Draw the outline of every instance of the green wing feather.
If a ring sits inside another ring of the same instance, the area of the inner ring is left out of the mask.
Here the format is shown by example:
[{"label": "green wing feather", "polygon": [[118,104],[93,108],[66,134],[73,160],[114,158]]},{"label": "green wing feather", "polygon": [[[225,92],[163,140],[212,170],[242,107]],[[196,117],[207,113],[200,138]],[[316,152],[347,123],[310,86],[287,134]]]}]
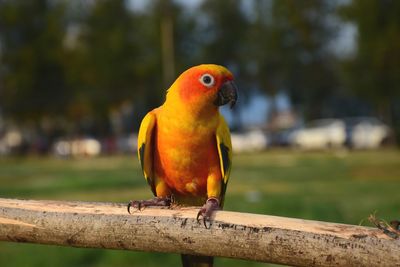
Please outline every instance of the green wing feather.
[{"label": "green wing feather", "polygon": [[221,187],[221,193],[220,197],[221,203],[222,208],[227,185],[230,174],[232,162],[232,147],[230,133],[229,128],[222,115],[220,116],[219,124],[216,133],[216,137],[218,152],[220,160],[221,173],[223,177]]},{"label": "green wing feather", "polygon": [[153,140],[154,130],[156,123],[156,117],[153,112],[149,112],[144,118],[141,123],[139,130],[138,139],[138,157],[141,164],[142,169],[144,176],[152,191],[156,197],[156,192],[155,188],[153,168],[153,153],[154,147]]}]

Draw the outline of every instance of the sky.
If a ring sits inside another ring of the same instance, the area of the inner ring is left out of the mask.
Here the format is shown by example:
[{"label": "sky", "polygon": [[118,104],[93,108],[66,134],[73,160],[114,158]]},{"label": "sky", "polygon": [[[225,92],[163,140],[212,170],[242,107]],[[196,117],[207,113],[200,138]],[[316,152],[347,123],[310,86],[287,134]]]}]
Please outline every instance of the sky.
[{"label": "sky", "polygon": [[[270,112],[269,111],[271,98],[270,98],[259,92],[255,92],[255,93],[251,95],[247,103],[240,105],[240,109],[239,113],[240,119],[244,126],[251,127],[265,124]],[[278,112],[290,111],[292,107],[289,97],[286,93],[282,91],[277,94],[275,99],[276,101],[276,108]],[[223,106],[221,109],[221,113],[222,113],[230,126],[233,122],[233,116],[236,116],[237,113],[233,112],[228,106]]]},{"label": "sky", "polygon": [[[137,10],[144,10],[149,3],[149,1],[147,0],[129,0],[129,4],[132,9]],[[203,1],[204,0],[174,0],[177,2],[186,6],[187,8],[192,9],[193,9],[200,5]]]}]

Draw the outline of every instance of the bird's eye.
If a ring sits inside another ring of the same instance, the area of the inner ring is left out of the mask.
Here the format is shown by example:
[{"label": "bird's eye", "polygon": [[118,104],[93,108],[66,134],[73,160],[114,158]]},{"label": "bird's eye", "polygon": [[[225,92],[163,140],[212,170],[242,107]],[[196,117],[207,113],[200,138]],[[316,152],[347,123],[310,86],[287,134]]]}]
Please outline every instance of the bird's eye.
[{"label": "bird's eye", "polygon": [[207,73],[205,74],[204,74],[200,77],[200,81],[203,85],[207,87],[211,87],[213,86],[215,81],[213,76]]}]

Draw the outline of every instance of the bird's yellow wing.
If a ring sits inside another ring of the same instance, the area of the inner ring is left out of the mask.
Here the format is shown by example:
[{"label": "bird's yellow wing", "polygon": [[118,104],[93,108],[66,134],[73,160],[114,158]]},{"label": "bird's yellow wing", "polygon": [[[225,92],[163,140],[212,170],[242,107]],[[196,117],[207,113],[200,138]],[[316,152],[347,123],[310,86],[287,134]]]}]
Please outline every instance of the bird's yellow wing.
[{"label": "bird's yellow wing", "polygon": [[227,124],[224,119],[222,115],[220,115],[219,124],[216,133],[216,138],[219,157],[220,161],[221,173],[223,178],[222,180],[220,200],[221,200],[221,208],[223,205],[224,197],[228,181],[230,175],[232,159],[232,148],[230,132]]},{"label": "bird's yellow wing", "polygon": [[144,176],[152,191],[155,196],[156,196],[155,184],[155,180],[153,170],[153,154],[154,148],[153,139],[154,141],[153,134],[156,123],[156,116],[153,112],[149,112],[144,118],[141,123],[139,130],[138,139],[138,155],[141,165]]}]

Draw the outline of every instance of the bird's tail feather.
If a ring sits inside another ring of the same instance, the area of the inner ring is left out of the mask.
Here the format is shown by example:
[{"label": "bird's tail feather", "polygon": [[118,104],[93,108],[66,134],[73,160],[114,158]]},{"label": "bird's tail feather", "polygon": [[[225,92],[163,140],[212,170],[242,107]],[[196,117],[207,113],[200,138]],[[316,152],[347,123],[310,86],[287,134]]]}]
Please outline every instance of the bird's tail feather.
[{"label": "bird's tail feather", "polygon": [[213,257],[205,256],[198,256],[182,254],[181,256],[182,262],[182,266],[185,267],[212,267],[213,265]]}]

